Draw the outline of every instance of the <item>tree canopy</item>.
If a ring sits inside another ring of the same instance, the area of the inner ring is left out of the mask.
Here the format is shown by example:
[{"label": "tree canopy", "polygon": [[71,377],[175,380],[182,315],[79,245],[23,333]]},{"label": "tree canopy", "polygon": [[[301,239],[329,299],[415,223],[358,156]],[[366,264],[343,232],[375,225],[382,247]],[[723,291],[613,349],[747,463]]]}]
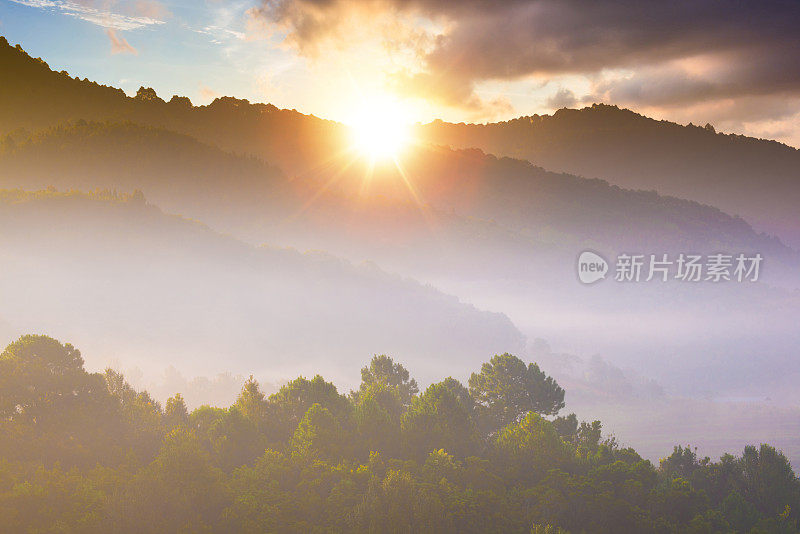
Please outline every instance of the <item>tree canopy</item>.
[{"label": "tree canopy", "polygon": [[506,425],[519,421],[529,412],[533,412],[544,415],[556,415],[565,405],[564,400],[565,392],[553,379],[540,370],[537,364],[533,363],[526,365],[521,359],[507,353],[493,357],[489,362],[483,364],[479,373],[473,373],[469,380],[469,392],[476,405],[478,419],[485,430],[493,434]]},{"label": "tree canopy", "polygon": [[573,414],[552,418],[564,405],[564,391],[536,365],[507,354],[495,356],[470,378],[469,389],[450,376],[420,392],[407,370],[388,356],[376,356],[362,372],[362,388],[346,397],[322,377],[296,378],[268,397],[250,376],[235,403],[228,408],[201,406],[189,411],[179,391],[162,406],[146,392],[134,390],[117,371],[87,372],[78,349],[45,336],[24,336],[0,353],[0,532],[510,532],[543,534],[644,532],[663,533],[791,533],[800,529],[800,482],[783,454],[767,444],[745,448],[741,456],[725,455],[717,462],[698,457],[693,448],[678,446],[657,467],[603,433],[600,421],[582,422]]}]

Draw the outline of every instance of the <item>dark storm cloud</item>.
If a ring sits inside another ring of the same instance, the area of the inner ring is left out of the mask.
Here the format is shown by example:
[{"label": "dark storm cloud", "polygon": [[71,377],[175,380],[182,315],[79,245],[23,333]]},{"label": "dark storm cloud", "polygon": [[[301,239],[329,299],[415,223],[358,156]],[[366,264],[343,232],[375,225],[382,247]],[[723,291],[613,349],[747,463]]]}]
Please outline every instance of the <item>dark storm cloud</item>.
[{"label": "dark storm cloud", "polygon": [[[725,2],[717,0],[665,1],[519,0],[492,1],[484,0],[441,1],[429,0],[274,0],[265,2],[258,11],[259,15],[288,29],[290,38],[301,50],[314,45],[316,40],[332,34],[351,13],[372,12],[418,15],[440,23],[446,28],[423,57],[424,73],[408,79],[406,85],[429,85],[443,97],[470,105],[474,83],[489,79],[509,80],[531,75],[595,74],[607,69],[632,69],[636,74],[633,79],[600,88],[609,93],[652,95],[664,103],[732,96],[800,91],[800,3],[795,1]],[[669,63],[701,55],[725,62],[707,71],[691,71]]]},{"label": "dark storm cloud", "polygon": [[603,81],[596,84],[594,98],[618,101],[634,101],[650,105],[667,106],[684,105],[700,100],[778,95],[791,95],[800,92],[800,54],[781,54],[760,46],[752,50],[738,50],[734,52],[705,58],[697,63],[708,63],[702,72],[694,72],[690,65],[684,65],[679,62],[665,65],[643,66],[624,79]]},{"label": "dark storm cloud", "polygon": [[535,73],[549,74],[590,72],[608,68],[649,64],[692,55],[728,51],[745,51],[754,46],[776,53],[798,52],[800,16],[800,4],[775,2],[729,3],[710,0],[696,0],[688,2],[638,1],[603,2],[580,0],[505,2],[483,12],[462,16],[452,32],[443,39],[428,58],[430,65],[439,68],[454,68],[473,79],[520,76]]}]

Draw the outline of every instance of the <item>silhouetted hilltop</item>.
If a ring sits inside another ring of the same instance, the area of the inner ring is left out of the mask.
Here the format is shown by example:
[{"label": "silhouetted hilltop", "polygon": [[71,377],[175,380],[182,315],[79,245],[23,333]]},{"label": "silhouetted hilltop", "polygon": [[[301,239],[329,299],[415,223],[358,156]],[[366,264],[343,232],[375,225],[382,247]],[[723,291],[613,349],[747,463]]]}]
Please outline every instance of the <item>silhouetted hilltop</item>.
[{"label": "silhouetted hilltop", "polygon": [[65,71],[54,73],[43,60],[31,57],[19,46],[11,46],[4,37],[0,37],[0,69],[5,81],[0,87],[0,133],[9,133],[20,128],[36,130],[56,125],[69,120],[130,120],[142,124],[164,127],[177,132],[189,134],[207,143],[235,152],[253,154],[279,165],[289,173],[307,169],[330,154],[340,151],[345,138],[341,125],[291,110],[282,110],[268,104],[252,104],[247,101],[230,97],[219,97],[207,106],[193,106],[187,97],[174,96],[168,101],[161,99],[153,89],[142,87],[135,97],[129,97],[120,89],[101,85],[86,79],[73,78]]},{"label": "silhouetted hilltop", "polygon": [[800,242],[800,212],[796,208],[800,200],[800,151],[777,142],[715,132],[713,126],[684,126],[666,121],[658,121],[615,106],[597,104],[583,109],[562,109],[551,115],[535,115],[492,124],[452,124],[436,121],[420,128],[420,136],[427,141],[459,147],[476,147],[491,153],[529,160],[548,169],[604,179],[626,188],[656,190],[661,193],[699,201],[742,216],[761,230],[776,234],[797,247]]}]

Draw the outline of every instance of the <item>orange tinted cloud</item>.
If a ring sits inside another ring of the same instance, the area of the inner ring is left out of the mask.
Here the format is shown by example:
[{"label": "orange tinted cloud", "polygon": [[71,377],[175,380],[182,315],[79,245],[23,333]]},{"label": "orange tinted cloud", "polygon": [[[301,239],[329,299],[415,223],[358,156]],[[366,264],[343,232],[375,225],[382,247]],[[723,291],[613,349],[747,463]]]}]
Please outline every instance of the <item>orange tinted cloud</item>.
[{"label": "orange tinted cloud", "polygon": [[140,16],[162,21],[170,17],[171,14],[167,8],[161,3],[155,0],[137,0],[134,6],[136,14]]},{"label": "orange tinted cloud", "polygon": [[106,28],[106,32],[111,44],[111,54],[127,54],[138,55],[138,51],[128,43],[126,39],[117,34],[116,30],[110,28]]},{"label": "orange tinted cloud", "polygon": [[215,91],[208,87],[201,84],[199,89],[200,95],[203,100],[209,101],[213,100],[219,96],[219,93]]}]

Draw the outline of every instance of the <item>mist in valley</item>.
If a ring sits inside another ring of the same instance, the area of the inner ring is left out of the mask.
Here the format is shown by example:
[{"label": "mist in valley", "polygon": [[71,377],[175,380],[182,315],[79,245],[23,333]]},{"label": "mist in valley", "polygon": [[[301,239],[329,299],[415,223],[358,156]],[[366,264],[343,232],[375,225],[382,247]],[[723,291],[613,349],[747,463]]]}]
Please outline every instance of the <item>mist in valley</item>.
[{"label": "mist in valley", "polygon": [[[190,406],[232,403],[247,376],[254,374],[268,391],[297,376],[321,373],[344,391],[357,387],[358,370],[375,354],[388,354],[404,364],[423,386],[450,376],[463,381],[493,354],[508,352],[538,364],[567,390],[566,409],[585,419],[600,418],[620,440],[654,459],[677,442],[697,445],[703,454],[715,455],[751,442],[769,441],[800,462],[800,402],[797,365],[800,262],[791,221],[778,210],[771,226],[767,209],[750,218],[734,204],[709,202],[710,197],[631,178],[615,183],[609,168],[591,174],[583,163],[567,166],[539,151],[524,154],[505,149],[498,140],[439,126],[398,160],[371,165],[348,150],[348,133],[343,125],[271,107],[223,97],[206,107],[143,93],[134,98],[52,72],[7,46],[3,58],[20,74],[19,85],[1,92],[3,140],[0,158],[0,233],[0,335],[9,342],[26,332],[47,334],[80,347],[90,369],[115,368],[163,400],[180,390]],[[593,286],[581,285],[576,276],[576,258],[583,250],[595,250],[612,263],[619,254],[761,254],[764,259],[759,282],[615,282],[613,274]],[[26,92],[25,83],[46,78],[53,95]],[[531,162],[491,155],[472,147],[528,158]],[[671,135],[699,135],[693,130],[670,129]],[[38,112],[13,112],[23,105]]]}]

